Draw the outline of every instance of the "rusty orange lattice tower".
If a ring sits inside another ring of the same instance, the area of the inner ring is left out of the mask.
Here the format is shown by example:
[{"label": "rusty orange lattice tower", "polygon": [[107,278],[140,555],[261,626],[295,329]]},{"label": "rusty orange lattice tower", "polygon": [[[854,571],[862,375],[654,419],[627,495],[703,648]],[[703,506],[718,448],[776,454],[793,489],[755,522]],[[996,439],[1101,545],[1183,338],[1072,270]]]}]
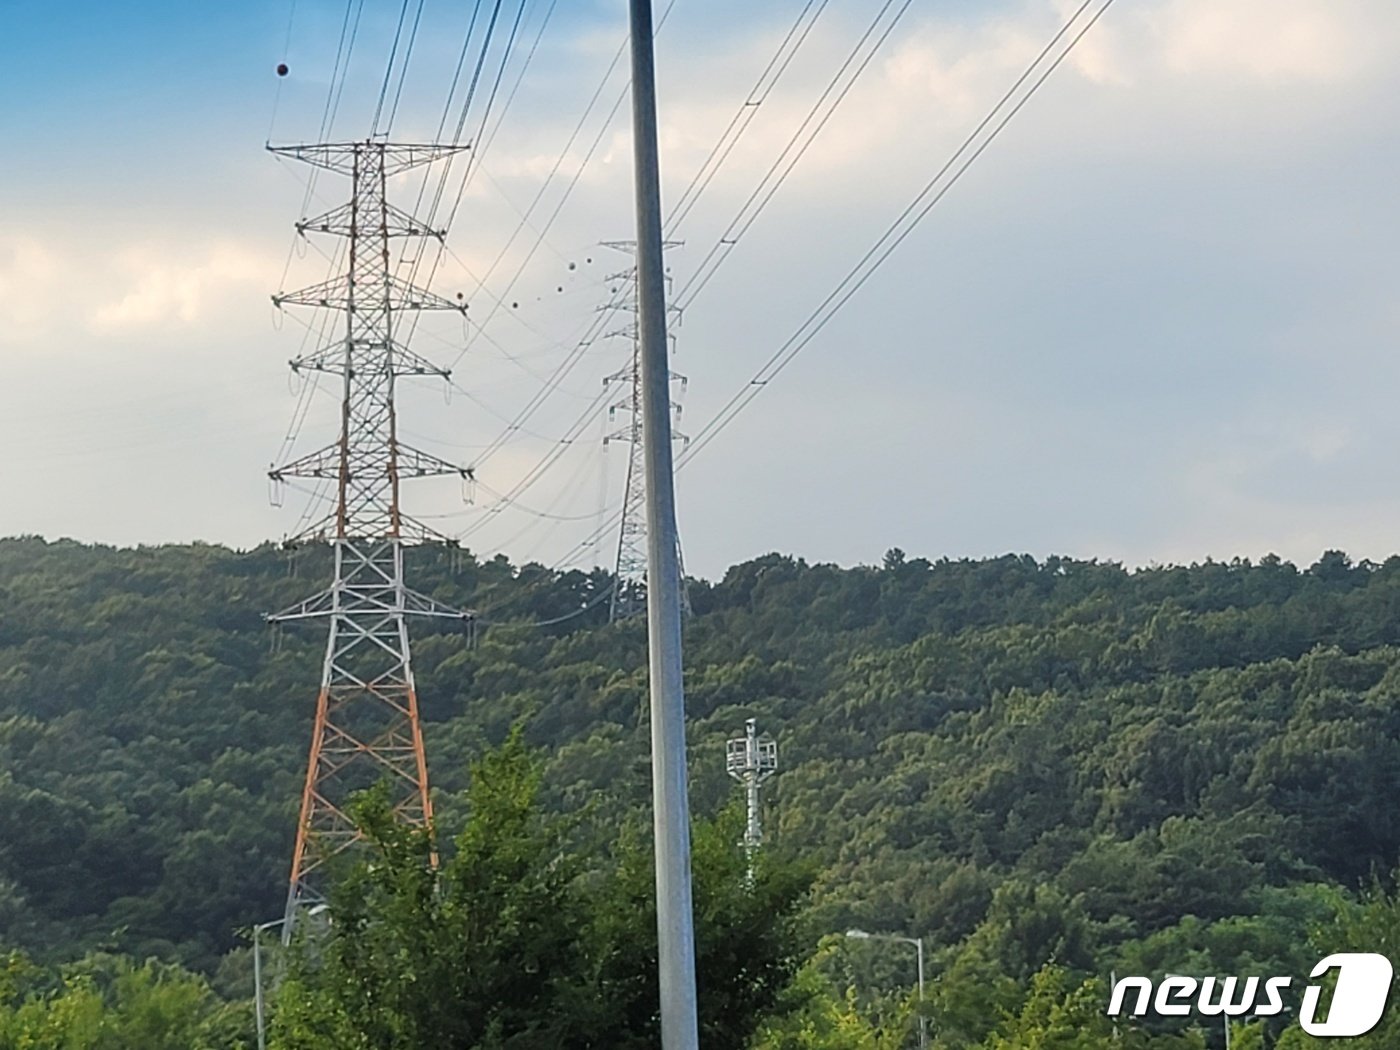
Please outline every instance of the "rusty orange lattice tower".
[{"label": "rusty orange lattice tower", "polygon": [[284,935],[289,938],[300,906],[320,900],[325,865],[354,844],[358,835],[344,808],[351,793],[383,779],[391,784],[397,813],[409,821],[426,824],[432,817],[427,768],[410,654],[408,620],[416,616],[470,620],[470,614],[446,607],[404,585],[404,549],[407,544],[443,539],[402,512],[399,483],[406,478],[442,475],[469,477],[471,472],[399,441],[394,388],[399,376],[449,376],[395,340],[399,314],[427,309],[465,311],[465,306],[414,287],[394,274],[389,252],[394,238],[444,236],[389,203],[386,190],[392,176],[448,156],[464,147],[367,141],[272,148],[275,153],[351,177],[353,190],[350,202],[297,224],[298,231],[347,238],[346,271],[320,284],[272,297],[275,304],[333,309],[345,314],[344,337],[290,363],[294,371],[326,372],[341,378],[341,430],[334,443],[269,471],[273,481],[311,477],[335,484],[334,509],[296,539],[326,538],[333,546],[335,577],[328,589],[268,619],[277,623],[315,619],[328,621],[328,634],[288,891]]}]

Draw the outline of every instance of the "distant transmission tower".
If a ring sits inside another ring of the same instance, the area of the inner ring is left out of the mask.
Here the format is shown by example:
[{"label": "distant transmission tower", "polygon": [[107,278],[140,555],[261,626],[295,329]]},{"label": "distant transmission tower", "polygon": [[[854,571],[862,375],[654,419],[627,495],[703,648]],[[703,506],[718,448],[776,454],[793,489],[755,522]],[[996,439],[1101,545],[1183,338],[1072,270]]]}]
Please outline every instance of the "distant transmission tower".
[{"label": "distant transmission tower", "polygon": [[726,759],[727,773],[745,786],[747,816],[745,834],[742,843],[748,858],[748,873],[752,880],[756,854],[763,841],[761,817],[761,785],[776,773],[778,764],[776,742],[768,737],[759,737],[755,719],[748,719],[745,724],[745,736],[728,740]]},{"label": "distant transmission tower", "polygon": [[[619,410],[626,414],[626,420],[621,427],[605,435],[603,441],[605,448],[611,441],[627,441],[628,456],[614,577],[615,582],[610,604],[610,622],[631,618],[645,611],[647,552],[647,528],[645,510],[644,432],[642,419],[640,344],[636,287],[637,273],[635,264],[624,271],[610,275],[608,281],[625,283],[627,293],[617,307],[632,315],[623,327],[607,333],[607,337],[624,337],[631,347],[628,362],[623,368],[604,379],[604,384],[620,386],[622,398],[609,407],[609,419],[615,419]],[[636,256],[635,241],[611,241],[602,245]],[[672,372],[670,378],[684,387],[687,381],[683,375]],[[689,438],[674,430],[672,438],[688,444]],[[678,247],[682,242],[666,241],[663,248]],[[680,405],[674,401],[671,408],[679,417]],[[689,611],[683,588],[683,611]]]},{"label": "distant transmission tower", "polygon": [[292,370],[335,374],[342,378],[341,427],[335,443],[268,472],[276,484],[290,478],[330,479],[336,486],[335,510],[290,541],[329,538],[334,550],[335,579],[328,589],[268,619],[276,623],[316,619],[328,621],[328,636],[290,878],[283,935],[289,939],[299,906],[321,899],[326,865],[360,838],[344,807],[350,794],[381,780],[389,782],[396,814],[414,824],[427,824],[432,811],[407,626],[409,615],[470,621],[471,614],[447,607],[404,586],[404,545],[444,539],[402,513],[399,489],[403,478],[445,475],[471,476],[471,471],[403,444],[398,436],[394,389],[398,376],[450,376],[394,340],[399,312],[431,309],[465,312],[465,306],[418,289],[394,275],[389,261],[392,237],[444,237],[388,202],[387,179],[466,147],[368,141],[271,148],[274,153],[352,177],[352,200],[320,216],[297,223],[298,233],[315,232],[348,238],[348,270],[320,284],[272,297],[275,304],[331,308],[345,314],[344,338],[291,362]]}]

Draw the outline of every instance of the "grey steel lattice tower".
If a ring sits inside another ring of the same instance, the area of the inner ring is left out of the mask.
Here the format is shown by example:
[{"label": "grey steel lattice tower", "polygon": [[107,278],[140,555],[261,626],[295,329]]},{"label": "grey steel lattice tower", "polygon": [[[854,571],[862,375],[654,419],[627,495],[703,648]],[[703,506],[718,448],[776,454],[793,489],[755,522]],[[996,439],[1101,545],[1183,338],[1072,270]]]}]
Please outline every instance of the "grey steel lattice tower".
[{"label": "grey steel lattice tower", "polygon": [[344,337],[290,363],[293,370],[331,373],[342,378],[341,429],[334,443],[268,472],[275,483],[290,478],[327,479],[337,487],[334,511],[292,540],[329,539],[334,551],[335,579],[328,589],[268,619],[278,623],[317,619],[328,622],[328,635],[288,891],[284,937],[289,938],[299,905],[319,899],[324,866],[359,838],[343,806],[351,793],[383,779],[390,782],[398,815],[423,825],[433,817],[406,620],[412,615],[470,621],[471,614],[448,608],[405,587],[404,545],[444,539],[402,513],[399,483],[405,478],[444,475],[470,476],[470,471],[403,444],[398,437],[394,387],[399,376],[449,376],[395,340],[399,312],[426,309],[464,311],[466,306],[415,288],[392,273],[389,248],[394,237],[444,237],[388,202],[388,179],[466,147],[368,141],[269,148],[274,152],[352,178],[352,200],[318,217],[297,222],[297,230],[348,238],[347,271],[302,291],[274,295],[273,303],[334,309],[345,313]]},{"label": "grey steel lattice tower", "polygon": [[[604,436],[604,447],[615,440],[628,442],[628,454],[614,578],[615,584],[610,603],[610,623],[640,615],[645,609],[645,584],[647,561],[647,531],[645,518],[644,433],[641,406],[640,340],[637,319],[637,275],[635,265],[624,271],[609,275],[608,280],[625,287],[626,293],[616,307],[631,314],[631,319],[622,327],[607,333],[607,337],[625,338],[629,346],[629,360],[623,368],[604,379],[605,385],[618,385],[622,391],[621,399],[609,406],[609,419],[615,419],[619,410],[627,415],[624,425]],[[635,241],[610,241],[603,246],[632,254],[636,251]],[[687,379],[672,371],[669,378],[684,388]],[[687,444],[689,439],[678,431],[673,431],[673,439]],[[666,248],[679,246],[682,242],[662,242]],[[672,410],[679,416],[680,404],[672,401]],[[677,313],[672,306],[667,312]]]},{"label": "grey steel lattice tower", "polygon": [[747,818],[744,838],[742,844],[748,857],[749,875],[752,879],[755,855],[763,841],[761,817],[761,786],[777,772],[777,744],[772,738],[759,736],[755,719],[748,719],[745,724],[745,736],[731,739],[727,742],[726,764],[729,775],[743,784],[745,789]]}]

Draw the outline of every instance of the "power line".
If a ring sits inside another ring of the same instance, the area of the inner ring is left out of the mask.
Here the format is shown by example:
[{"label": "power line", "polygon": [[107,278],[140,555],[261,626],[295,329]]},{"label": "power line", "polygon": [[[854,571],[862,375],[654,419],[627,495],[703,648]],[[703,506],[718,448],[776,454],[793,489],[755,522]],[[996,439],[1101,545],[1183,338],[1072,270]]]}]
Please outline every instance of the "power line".
[{"label": "power line", "polygon": [[[451,141],[454,146],[460,144],[460,136],[487,58],[491,41],[503,0],[496,0],[484,36],[468,86],[455,134]],[[434,141],[443,141],[443,136],[475,33],[483,0],[476,0],[463,42]],[[451,166],[451,157],[449,163],[443,166],[426,220],[430,227],[435,224],[437,211],[446,188]],[[415,212],[420,208],[432,177],[430,172],[426,172],[414,205]],[[401,253],[400,264],[406,257]]]},{"label": "power line", "polygon": [[[481,130],[473,144],[480,141],[500,87],[529,0],[521,0],[508,37],[502,50],[501,60],[482,112]],[[496,1],[471,84],[452,139],[454,145],[459,144],[490,48],[490,44],[502,5],[502,0]],[[443,224],[444,232],[452,226],[463,197],[467,180],[473,167],[472,154],[468,154],[464,173],[447,219]],[[430,223],[435,223],[451,169],[450,161],[444,168],[428,217]],[[441,263],[445,237],[439,243],[425,283],[431,283]],[[412,263],[409,276],[410,282],[417,280],[422,261],[421,253]],[[410,334],[416,330],[418,318],[414,318],[410,327]],[[455,367],[456,360],[448,368]],[[400,264],[405,260],[401,254]]]},{"label": "power line", "polygon": [[533,62],[541,41],[557,7],[558,0],[551,0],[513,84],[490,136],[474,151],[476,163],[474,169],[479,168],[483,158],[503,124],[505,116],[509,111],[527,72]]},{"label": "power line", "polygon": [[[859,56],[896,0],[886,0],[791,138],[690,278],[676,296],[684,310],[711,279],[738,242],[756,221],[835,113],[912,4],[912,0],[904,0],[892,18],[869,47],[843,86],[838,89],[842,79]],[[799,141],[815,119],[815,125],[799,147]],[[834,91],[836,95],[823,114],[822,108]]]},{"label": "power line", "polygon": [[394,37],[384,75],[381,89],[371,125],[371,135],[377,135],[395,64],[409,5],[409,0],[403,0]]},{"label": "power line", "polygon": [[[583,113],[537,193],[504,246],[481,281],[488,281],[498,267],[542,200],[550,183],[558,173],[627,48],[627,39],[623,40],[585,108]],[[560,213],[597,150],[627,96],[630,85],[630,79],[618,96],[578,168],[574,173],[551,214],[537,233],[535,241],[500,296],[494,297],[496,304],[501,304],[522,275]],[[532,399],[523,412],[526,419],[571,369],[588,345],[595,337],[602,321],[590,327],[561,370],[557,372],[540,396]],[[657,23],[658,35],[675,5],[675,0],[670,1]],[[614,309],[623,301],[617,296],[604,310]],[[482,324],[489,324],[498,309],[494,306]],[[464,349],[452,363],[453,368],[465,353]]]},{"label": "power line", "polygon": [[[587,349],[596,339],[607,316],[621,305],[622,296],[617,294],[603,307],[595,324],[591,325],[575,348],[560,365],[545,386],[532,397],[516,418],[522,422],[529,419],[543,404],[583,356]],[[757,95],[757,102],[761,103],[783,73],[826,5],[826,0],[822,0],[821,6],[807,23],[791,48],[788,47],[803,24],[803,19],[812,5],[808,3],[764,69],[747,100],[753,100]],[[819,110],[822,103],[839,82],[842,75],[850,66],[896,0],[886,0],[885,4],[860,39],[814,107],[812,112],[799,128],[770,171],[769,175],[780,165],[807,126]],[[625,51],[626,42],[624,41],[598,88],[594,93],[584,114],[559,159],[524,215],[520,224],[483,280],[489,280],[491,273],[504,257],[515,237],[525,225],[541,199],[550,179],[554,176],[592,108],[604,88],[613,69]],[[558,215],[621,105],[625,101],[627,88],[624,88],[602,125],[596,138],[557,206],[543,228],[546,232]],[[913,1],[904,0],[904,4],[872,48],[832,107],[833,111],[868,63],[875,52],[883,43]],[[708,158],[690,185],[701,183],[690,196],[687,206],[687,213],[721,165],[715,165],[706,175],[705,170],[710,164]],[[487,459],[510,437],[508,431],[502,433],[477,461],[478,467]],[[544,235],[543,231],[513,277],[508,287],[512,287],[524,271]],[[783,177],[792,169],[825,123],[824,118],[822,123],[814,130],[808,141],[793,159]],[[728,128],[711,152],[711,156],[723,148],[723,144],[730,133]],[[759,207],[760,212],[781,183],[781,178]],[[674,0],[661,17],[658,28],[664,24],[674,4]],[[755,198],[761,191],[769,176],[765,175],[765,179],[755,191]],[[737,133],[728,143],[728,149],[732,149],[738,138]],[[484,324],[489,324],[495,313],[494,308],[488,315]],[[712,260],[716,252],[712,250],[702,265]],[[464,349],[453,363],[454,367],[465,353]],[[746,121],[739,130],[738,135],[748,126]],[[756,211],[750,218],[749,226],[757,215]],[[720,163],[729,155],[726,149]],[[775,71],[774,75],[768,80],[768,73]],[[723,259],[715,264],[716,270]]]},{"label": "power line", "polygon": [[[276,83],[271,117],[269,121],[267,142],[269,145],[275,128],[284,77],[278,76]],[[290,48],[291,39],[296,10],[296,0],[291,0],[289,10],[282,52],[284,58],[286,57]]]},{"label": "power line", "polygon": [[[542,477],[579,437],[582,431],[594,417],[595,413],[611,395],[611,391],[604,386],[598,396],[590,402],[566,432],[564,437],[558,440],[533,468],[515,483],[511,488],[495,505],[483,509],[484,518],[457,535],[458,540],[465,539],[478,531],[493,517],[510,505]],[[480,457],[473,466],[473,470],[479,473]]]},{"label": "power line", "polygon": [[[502,49],[501,61],[497,69],[481,115],[477,136],[472,140],[474,144],[482,141],[513,49],[515,45],[525,10],[530,0],[521,0],[506,41]],[[475,160],[475,149],[467,159],[467,170],[464,174],[447,221],[445,225],[450,228],[460,207],[468,179]]]},{"label": "power line", "polygon": [[[384,134],[389,135],[396,117],[419,28],[425,0],[418,0],[418,2],[400,70],[400,74],[388,120],[384,128]],[[409,0],[404,0],[392,49],[374,119],[373,128],[377,132],[397,49]]]},{"label": "power line", "polygon": [[[961,178],[1033,96],[1116,0],[1106,0],[1009,110],[1002,112],[1095,0],[1086,0],[946,163],[834,289],[755,374],[698,433],[693,444],[681,458],[682,465],[690,460],[730,423],[737,414],[810,343]],[[990,126],[992,131],[978,144],[978,137]],[[951,177],[942,182],[951,170]]]},{"label": "power line", "polygon": [[[559,171],[592,112],[625,50],[625,41],[612,60],[560,153],[514,230],[482,279],[483,284],[489,280],[523,230],[527,228],[530,218],[543,199],[551,183]],[[625,87],[605,119],[599,132],[550,217],[538,232],[536,241],[496,302],[501,303],[518,280],[575,186],[582,173],[586,168],[626,96]],[[494,307],[482,324],[489,324],[496,314]]]},{"label": "power line", "polygon": [[[1042,66],[1096,0],[1085,0],[933,178],[836,287],[742,389],[700,430],[691,446],[678,458],[677,470],[686,465],[820,332],[908,235],[941,200],[1039,89],[1116,0],[1106,0],[1069,41],[1067,46],[1042,70]],[[552,565],[556,569],[593,545],[604,534],[619,523],[623,514],[619,507]],[[1008,111],[1007,106],[1025,84],[1034,78],[1029,90]],[[990,127],[992,132],[978,145],[978,138]],[[952,178],[939,188],[940,182],[952,171]]]},{"label": "power line", "polygon": [[821,0],[810,20],[806,17],[818,0],[808,0],[754,85],[677,201],[667,222],[668,235],[684,220],[731,153],[766,99],[789,66],[830,1]]},{"label": "power line", "polygon": [[[522,628],[538,628],[556,625],[576,618],[585,614],[605,601],[610,599],[616,588],[615,583],[593,596],[579,608],[569,613],[549,619],[520,624],[512,624],[507,621],[492,621],[483,619],[482,614],[488,610],[478,611],[476,620],[484,626],[514,626]],[[498,603],[494,608],[501,608],[515,598]],[[550,581],[551,586],[558,581]]]},{"label": "power line", "polygon": [[[594,323],[587,329],[577,345],[559,365],[546,383],[527,403],[515,419],[517,423],[522,423],[532,417],[558,387],[569,373],[579,362],[588,348],[598,337],[609,316],[622,305],[625,294],[620,286],[610,300],[599,312]],[[774,54],[761,73],[754,87],[747,96],[746,103],[755,100],[760,104],[786,69],[822,11],[826,5],[826,0],[822,0],[822,4],[803,29],[803,20],[813,5],[809,0]],[[821,105],[840,81],[841,77],[856,59],[864,46],[878,27],[895,0],[886,0],[885,4],[855,46],[813,108],[812,112],[799,128],[770,171],[769,175],[780,165],[809,123],[820,109]],[[581,129],[607,82],[614,67],[625,51],[626,45],[624,41],[598,88],[594,93],[584,114],[554,168],[523,217],[521,223],[486,275],[486,281],[503,257],[516,236],[528,221],[530,215],[541,199],[549,180],[553,177],[576,136]],[[687,210],[693,205],[715,174],[747,125],[745,120],[737,133],[730,139],[730,130],[726,129],[710,154],[712,158],[721,149],[728,138],[728,147],[718,163],[711,168],[709,158],[692,181],[691,186],[699,185],[690,195]],[[559,213],[616,114],[626,96],[627,90],[625,86],[602,125],[597,136],[566,191],[544,227],[546,231]],[[833,111],[868,63],[873,55],[895,27],[912,0],[905,0],[904,5],[886,27],[884,32],[870,49],[864,60],[832,107]],[[526,477],[525,484],[526,490],[542,477],[559,459],[558,450],[551,450]],[[510,438],[511,428],[507,428],[493,443],[486,448],[475,464],[478,469]],[[544,235],[543,231],[512,279],[510,287],[523,273]],[[825,123],[824,118],[789,166],[783,177],[787,174],[800,158]],[[663,25],[675,0],[663,14],[658,28]],[[506,506],[498,504],[490,509],[490,513],[497,514]],[[483,324],[489,323],[496,313],[493,308]],[[454,367],[465,353],[464,348],[453,362]],[[753,196],[762,191],[767,175]],[[782,179],[772,188],[774,193]],[[712,250],[707,262],[715,255]],[[764,203],[773,196],[770,192]],[[721,257],[715,268],[724,261]],[[732,120],[731,129],[737,123]],[[751,219],[757,217],[756,211]],[[769,73],[774,73],[770,80]],[[478,527],[485,522],[478,522]]]},{"label": "power line", "polygon": [[[357,37],[365,0],[348,0],[345,15],[342,23],[341,36],[321,124],[318,133],[318,141],[326,141],[337,115]],[[353,23],[351,19],[351,9],[353,5],[354,9]],[[349,32],[347,44],[347,28]],[[303,210],[308,206],[304,203]],[[315,180],[313,174],[312,185]]]}]

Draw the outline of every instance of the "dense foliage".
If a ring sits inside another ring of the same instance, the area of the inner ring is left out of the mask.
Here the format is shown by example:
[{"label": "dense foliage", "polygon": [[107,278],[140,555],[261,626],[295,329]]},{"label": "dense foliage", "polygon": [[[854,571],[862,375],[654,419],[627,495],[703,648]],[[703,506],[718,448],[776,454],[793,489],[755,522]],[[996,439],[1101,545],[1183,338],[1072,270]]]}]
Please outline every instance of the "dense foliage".
[{"label": "dense foliage", "polygon": [[[810,860],[819,871],[806,918],[809,944],[851,926],[925,936],[935,983],[924,1006],[940,1046],[1078,1046],[1029,1040],[1014,1025],[1091,1030],[1075,1010],[1104,1003],[1109,972],[1306,973],[1325,945],[1345,940],[1347,909],[1389,906],[1356,897],[1400,861],[1400,818],[1387,803],[1400,789],[1400,559],[1359,565],[1332,551],[1304,570],[1275,558],[1127,571],[1115,564],[1021,557],[933,563],[891,551],[880,566],[845,569],[770,554],[691,587],[687,683],[695,808],[713,814],[732,788],[723,771],[723,741],[753,715],[781,741],[783,768],[769,795],[775,848]],[[67,994],[55,968],[99,951],[177,964],[204,974],[219,996],[247,995],[249,964],[240,929],[279,913],[321,640],[310,633],[273,636],[260,617],[315,590],[327,575],[324,552],[232,551],[206,546],[119,550],[25,537],[0,544],[0,943],[23,950],[52,985],[15,992],[15,1001]],[[419,633],[415,655],[444,827],[465,827],[467,767],[520,721],[549,756],[540,793],[553,813],[593,807],[573,846],[597,849],[646,799],[645,639],[639,624],[605,625],[607,577],[421,550],[411,564],[416,585],[446,601],[478,607],[489,626],[473,646],[462,635]],[[883,1029],[907,1029],[913,953],[842,940],[826,944],[789,994],[812,993],[769,1032],[769,1047],[877,1046]]]},{"label": "dense foliage", "polygon": [[[559,1050],[650,1050],[660,1044],[652,859],[641,834],[625,833],[606,864],[569,850],[567,831],[571,823],[538,807],[539,762],[515,734],[474,766],[468,800],[471,815],[436,871],[430,861],[436,845],[432,834],[396,823],[386,794],[372,793],[358,801],[354,815],[369,839],[365,855],[333,888],[327,927],[312,930],[280,991],[273,1045],[280,1050],[420,1050],[532,1050],[543,1046]],[[799,866],[766,858],[747,879],[745,858],[734,846],[743,827],[742,813],[732,806],[718,820],[698,823],[693,845],[697,975],[706,993],[700,1005],[699,1030],[707,1050],[744,1050],[760,1018],[774,1012],[804,953],[793,919],[809,881]]]}]

